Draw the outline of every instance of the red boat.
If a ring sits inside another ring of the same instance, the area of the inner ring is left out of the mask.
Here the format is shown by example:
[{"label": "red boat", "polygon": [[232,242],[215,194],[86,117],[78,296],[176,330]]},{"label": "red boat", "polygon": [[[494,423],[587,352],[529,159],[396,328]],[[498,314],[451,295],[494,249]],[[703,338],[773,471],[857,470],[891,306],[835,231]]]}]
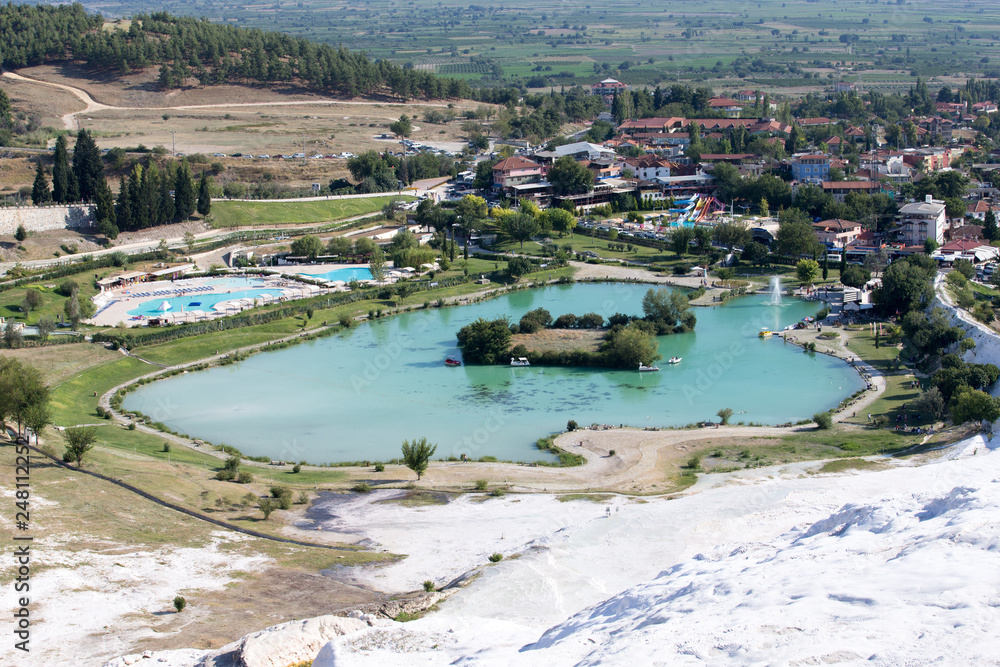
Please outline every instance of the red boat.
[{"label": "red boat", "polygon": [[445,361],[445,365],[454,367],[461,366],[461,361],[457,359],[452,357],[448,357]]}]

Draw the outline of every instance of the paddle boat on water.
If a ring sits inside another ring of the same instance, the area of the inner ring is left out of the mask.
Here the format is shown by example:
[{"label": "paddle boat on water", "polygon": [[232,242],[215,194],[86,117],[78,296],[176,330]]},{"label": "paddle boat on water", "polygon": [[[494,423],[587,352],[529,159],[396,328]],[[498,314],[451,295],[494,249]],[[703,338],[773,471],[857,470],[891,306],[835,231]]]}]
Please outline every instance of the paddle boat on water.
[{"label": "paddle boat on water", "polygon": [[645,364],[640,363],[638,369],[641,372],[655,372],[661,370],[655,365],[649,366],[643,365]]},{"label": "paddle boat on water", "polygon": [[523,367],[530,366],[530,363],[527,358],[523,357],[517,358],[511,358],[510,365],[513,367]]},{"label": "paddle boat on water", "polygon": [[776,334],[770,330],[765,328],[758,333],[758,337],[764,339],[769,338]]},{"label": "paddle boat on water", "polygon": [[680,357],[671,357],[668,361],[669,364],[677,364],[681,362],[682,358]]},{"label": "paddle boat on water", "polygon": [[453,367],[461,366],[461,361],[453,357],[448,357],[444,362],[446,366]]}]

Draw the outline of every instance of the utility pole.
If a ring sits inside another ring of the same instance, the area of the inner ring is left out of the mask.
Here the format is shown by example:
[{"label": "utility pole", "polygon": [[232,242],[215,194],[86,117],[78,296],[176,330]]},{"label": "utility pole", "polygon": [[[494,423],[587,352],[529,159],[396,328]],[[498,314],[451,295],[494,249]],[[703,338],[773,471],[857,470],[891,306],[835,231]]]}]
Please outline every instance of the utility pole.
[{"label": "utility pole", "polygon": [[171,131],[172,139],[172,156],[176,156],[175,135],[175,131]]}]

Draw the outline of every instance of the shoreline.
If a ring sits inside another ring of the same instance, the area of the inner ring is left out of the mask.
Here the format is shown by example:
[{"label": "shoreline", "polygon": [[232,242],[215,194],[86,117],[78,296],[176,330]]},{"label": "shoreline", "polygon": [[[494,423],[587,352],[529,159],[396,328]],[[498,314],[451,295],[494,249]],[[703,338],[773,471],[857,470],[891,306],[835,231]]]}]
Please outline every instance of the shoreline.
[{"label": "shoreline", "polygon": [[[112,399],[122,390],[131,391],[142,385],[192,370],[201,370],[243,359],[249,355],[294,344],[337,333],[341,327],[334,323],[271,341],[241,348],[222,354],[168,367],[131,379],[108,390],[100,397],[99,404],[111,413],[114,420],[125,425],[133,423],[145,432],[169,439],[179,445],[223,459],[231,453],[215,449],[217,445],[196,437],[184,438],[175,433],[162,431],[126,417],[126,413],[142,414],[111,407]],[[847,396],[830,412],[835,422],[844,421],[850,408],[855,412],[876,400],[886,386],[885,377],[852,352],[842,349],[819,349],[815,351],[842,360],[853,367],[863,377],[868,374],[869,387],[861,397]],[[512,291],[550,287],[560,283],[559,279],[544,282],[516,283],[499,288],[494,287],[465,295],[452,297],[445,302],[445,307],[465,305],[499,297]],[[592,462],[588,459],[582,466],[539,466],[533,461],[480,462],[472,460],[459,463],[462,467],[474,462],[479,466],[507,466],[511,472],[523,477],[525,469],[568,471],[586,468]],[[614,266],[631,274],[625,280],[598,276],[589,276],[572,282],[591,283],[647,282],[648,275],[638,269]],[[362,475],[366,466],[358,466],[358,460],[323,464],[306,463],[302,469],[321,470],[351,470]],[[664,426],[648,432],[640,425],[625,425],[608,430],[643,433],[656,432],[692,432],[691,426]],[[802,424],[750,424],[746,428],[784,429],[789,433]],[[565,433],[542,433],[539,437],[552,437],[558,449],[571,454],[583,453],[561,446]],[[389,316],[422,309],[421,306],[401,306],[387,311]],[[656,276],[662,280],[650,282],[685,288],[689,286],[669,282],[666,276]],[[449,461],[431,461],[431,470],[451,465]],[[246,464],[274,468],[266,463],[249,460],[240,452]],[[793,337],[783,336],[794,345],[803,347],[804,343]],[[356,319],[364,323],[368,317],[362,316]],[[730,424],[727,429],[739,428]],[[386,464],[387,471],[394,466]],[[139,355],[133,354],[138,359],[144,361]]]}]

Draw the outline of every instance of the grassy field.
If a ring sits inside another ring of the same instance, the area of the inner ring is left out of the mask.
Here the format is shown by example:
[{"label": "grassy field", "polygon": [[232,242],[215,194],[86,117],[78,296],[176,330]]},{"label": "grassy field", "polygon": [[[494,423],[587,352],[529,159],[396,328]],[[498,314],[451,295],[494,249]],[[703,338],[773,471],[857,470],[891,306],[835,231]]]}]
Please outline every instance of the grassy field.
[{"label": "grassy field", "polygon": [[[298,202],[262,202],[218,201],[213,203],[213,226],[217,228],[244,226],[270,226],[332,222],[379,211],[392,198],[388,195],[368,198],[346,199]],[[397,197],[405,201],[412,201],[413,197]]]},{"label": "grassy field", "polygon": [[869,424],[867,414],[888,416],[890,425],[895,425],[897,417],[906,417],[905,423],[909,426],[926,426],[933,422],[929,415],[919,415],[912,410],[907,410],[902,407],[913,402],[923,392],[920,383],[915,389],[909,385],[917,379],[912,375],[887,375],[887,387],[873,403],[861,413],[844,421],[857,424]]}]

